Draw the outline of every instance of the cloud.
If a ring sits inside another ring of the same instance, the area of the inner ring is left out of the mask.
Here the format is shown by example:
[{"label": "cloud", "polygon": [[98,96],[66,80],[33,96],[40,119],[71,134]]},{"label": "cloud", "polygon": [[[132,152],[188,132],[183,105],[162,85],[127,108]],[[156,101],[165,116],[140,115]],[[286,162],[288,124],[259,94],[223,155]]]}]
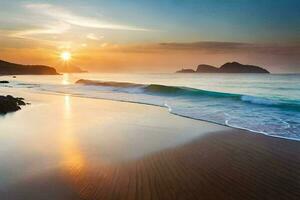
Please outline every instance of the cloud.
[{"label": "cloud", "polygon": [[133,45],[121,46],[118,51],[131,52],[152,53],[157,52],[162,53],[160,52],[189,51],[193,51],[197,52],[218,54],[235,53],[249,53],[247,54],[256,53],[268,54],[279,55],[300,55],[300,43],[289,44],[283,43],[285,44],[278,44],[274,43],[266,44],[248,43],[230,42],[207,41],[198,41],[200,42],[182,43],[159,43],[147,44]]},{"label": "cloud", "polygon": [[208,51],[217,53],[236,52],[236,51],[241,52],[258,52],[282,54],[286,53],[290,54],[291,53],[295,53],[295,49],[299,53],[300,48],[300,44],[282,44],[270,43],[266,44],[262,43],[258,44],[259,43],[251,43],[229,42],[219,42],[211,41],[209,42],[205,42],[183,43],[161,43],[159,44],[160,48],[166,49],[179,50],[201,50]]},{"label": "cloud", "polygon": [[54,26],[49,25],[42,28],[26,29],[28,30],[15,31],[10,34],[9,35],[9,36],[18,38],[33,39],[37,39],[30,36],[53,34],[61,34],[65,32],[70,29],[70,25],[63,23],[59,23]]},{"label": "cloud", "polygon": [[105,21],[94,18],[77,15],[61,7],[56,6],[49,4],[25,4],[25,8],[26,8],[38,14],[50,17],[59,21],[67,23],[71,25],[72,25],[89,28],[104,29],[118,30],[137,31],[150,31],[149,29],[137,27],[136,26],[124,25]]},{"label": "cloud", "polygon": [[108,45],[108,43],[102,43],[101,46],[103,48],[107,47]]},{"label": "cloud", "polygon": [[92,33],[88,33],[90,34],[87,34],[86,38],[92,40],[99,40],[103,38],[103,36],[96,36],[96,35]]}]

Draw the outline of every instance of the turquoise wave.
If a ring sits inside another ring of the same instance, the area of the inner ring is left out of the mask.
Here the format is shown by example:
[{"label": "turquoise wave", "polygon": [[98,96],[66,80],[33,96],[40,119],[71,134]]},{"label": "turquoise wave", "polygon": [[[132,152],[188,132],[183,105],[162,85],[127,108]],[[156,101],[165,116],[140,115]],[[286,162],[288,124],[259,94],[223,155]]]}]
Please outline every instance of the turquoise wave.
[{"label": "turquoise wave", "polygon": [[81,79],[76,82],[78,84],[97,86],[106,87],[110,87],[115,89],[119,92],[130,92],[130,88],[135,93],[140,93],[153,95],[164,96],[170,96],[186,98],[208,97],[215,98],[224,98],[233,100],[237,101],[241,101],[245,103],[254,104],[264,106],[269,106],[274,107],[291,110],[295,110],[300,111],[300,101],[283,100],[273,99],[270,98],[253,96],[241,94],[228,93],[212,91],[198,89],[194,88],[175,86],[171,86],[155,84],[141,84],[125,82],[99,81]]}]

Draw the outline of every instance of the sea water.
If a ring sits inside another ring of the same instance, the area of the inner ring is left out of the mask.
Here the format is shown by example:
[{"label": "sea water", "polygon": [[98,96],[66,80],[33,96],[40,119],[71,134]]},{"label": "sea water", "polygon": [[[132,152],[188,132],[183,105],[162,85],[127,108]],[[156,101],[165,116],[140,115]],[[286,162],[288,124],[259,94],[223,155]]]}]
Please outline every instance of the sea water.
[{"label": "sea water", "polygon": [[300,140],[300,74],[111,74],[89,73],[84,73],[80,74],[67,74],[55,76],[19,76],[15,79],[8,77],[2,77],[11,81],[9,84],[2,84],[0,87],[12,87],[20,89],[24,89],[35,92],[49,92],[55,94],[67,94],[89,98],[99,98],[148,104],[166,107],[170,113],[199,120],[203,120],[232,127],[244,129],[263,134],[291,139]]}]

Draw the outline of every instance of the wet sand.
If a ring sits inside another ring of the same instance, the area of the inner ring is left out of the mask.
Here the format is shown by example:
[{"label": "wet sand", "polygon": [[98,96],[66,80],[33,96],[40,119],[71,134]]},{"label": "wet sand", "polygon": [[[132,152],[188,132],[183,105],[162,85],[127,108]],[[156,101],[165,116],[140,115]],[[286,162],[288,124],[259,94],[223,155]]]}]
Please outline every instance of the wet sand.
[{"label": "wet sand", "polygon": [[[54,109],[65,97],[55,97],[52,103],[38,107],[38,111],[24,110],[5,119],[10,121],[24,119],[23,115],[34,112],[41,113],[47,111],[48,115],[45,119],[41,119],[39,123],[47,119],[51,126],[40,128],[36,131],[50,138],[48,144],[43,136],[34,142],[41,142],[45,149],[52,147],[57,150],[46,150],[42,154],[37,146],[40,157],[36,158],[42,160],[46,157],[57,153],[60,157],[51,162],[53,167],[35,166],[44,170],[31,172],[0,190],[1,199],[101,199],[228,199],[300,199],[300,142],[276,138],[262,135],[171,115],[163,108],[125,103],[77,98],[71,97],[72,104],[64,104],[68,108],[60,113]],[[52,138],[44,131],[50,129],[55,138],[62,134],[66,136],[57,140]],[[101,123],[97,120],[91,118],[96,111],[101,118]],[[30,120],[41,118],[41,114],[30,115]],[[13,131],[13,127],[4,128],[0,122],[0,130]],[[65,113],[69,108],[74,110],[60,119],[60,114]],[[59,135],[52,131],[57,130],[58,126],[63,126],[63,131],[59,130]],[[57,114],[57,126],[50,118]],[[88,135],[93,135],[95,130],[100,130],[94,138]],[[78,126],[77,122],[87,124],[87,127]],[[84,111],[75,109],[82,106],[87,109]],[[79,135],[81,131],[85,131],[85,136]],[[94,140],[103,140],[95,145]]]}]

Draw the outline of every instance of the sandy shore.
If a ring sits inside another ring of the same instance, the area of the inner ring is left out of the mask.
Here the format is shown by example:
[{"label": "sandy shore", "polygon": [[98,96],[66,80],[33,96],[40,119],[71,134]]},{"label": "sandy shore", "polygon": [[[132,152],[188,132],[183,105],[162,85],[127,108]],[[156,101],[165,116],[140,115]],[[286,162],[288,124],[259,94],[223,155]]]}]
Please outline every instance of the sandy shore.
[{"label": "sandy shore", "polygon": [[[32,105],[27,107],[16,113],[0,119],[1,147],[6,143],[15,144],[6,148],[0,155],[1,162],[0,167],[0,177],[8,183],[0,189],[1,199],[131,199],[290,199],[300,199],[300,143],[295,141],[269,137],[199,121],[183,118],[169,114],[166,109],[149,106],[92,99],[76,98],[67,96],[37,95],[24,93],[16,96],[21,96],[32,101]],[[9,171],[14,178],[3,175]],[[20,156],[8,158],[15,153]],[[8,168],[12,170],[2,170]]]}]

